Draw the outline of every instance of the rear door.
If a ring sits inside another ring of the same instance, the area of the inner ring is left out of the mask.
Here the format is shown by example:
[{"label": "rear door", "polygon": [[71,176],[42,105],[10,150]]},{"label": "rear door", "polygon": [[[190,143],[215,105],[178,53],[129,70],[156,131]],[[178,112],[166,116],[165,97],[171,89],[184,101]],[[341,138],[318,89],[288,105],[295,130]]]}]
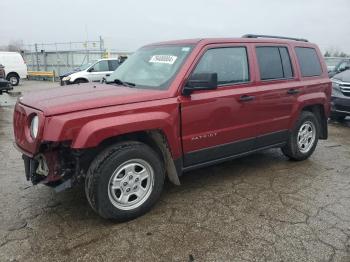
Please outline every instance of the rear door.
[{"label": "rear door", "polygon": [[257,135],[257,126],[258,116],[256,112],[256,88],[254,85],[254,78],[250,72],[254,71],[253,66],[250,62],[252,58],[250,54],[248,45],[243,44],[233,44],[229,45],[209,45],[202,52],[191,74],[200,73],[218,73],[218,88],[215,90],[205,91],[205,90],[193,92],[190,96],[181,96],[182,137],[184,156],[184,165],[189,166],[222,159],[248,151],[252,150],[255,146],[255,138]]},{"label": "rear door", "polygon": [[254,49],[257,63],[257,71],[259,76],[257,94],[258,99],[257,108],[257,113],[259,117],[258,125],[259,135],[257,139],[257,146],[261,148],[286,141],[288,134],[288,130],[292,114],[293,106],[296,102],[298,96],[302,91],[302,87],[295,73],[295,61],[292,60],[290,55],[291,51],[287,45],[256,44]]}]

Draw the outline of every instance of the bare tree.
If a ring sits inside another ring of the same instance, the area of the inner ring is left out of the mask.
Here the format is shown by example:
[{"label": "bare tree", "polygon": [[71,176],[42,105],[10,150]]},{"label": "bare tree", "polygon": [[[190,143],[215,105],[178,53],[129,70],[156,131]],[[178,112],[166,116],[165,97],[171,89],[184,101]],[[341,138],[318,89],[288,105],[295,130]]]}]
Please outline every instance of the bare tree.
[{"label": "bare tree", "polygon": [[324,57],[331,57],[331,53],[330,52],[326,50],[325,54],[324,52]]},{"label": "bare tree", "polygon": [[13,40],[15,41],[10,41],[9,45],[8,46],[8,51],[12,51],[19,52],[23,47],[23,40]]},{"label": "bare tree", "polygon": [[329,48],[331,49],[327,49],[324,55],[326,57],[350,57],[350,54],[348,54],[336,48]]},{"label": "bare tree", "polygon": [[7,51],[8,51],[18,52],[23,49],[24,43],[23,45],[23,40],[14,40],[10,41],[8,45],[0,46],[0,50]]}]

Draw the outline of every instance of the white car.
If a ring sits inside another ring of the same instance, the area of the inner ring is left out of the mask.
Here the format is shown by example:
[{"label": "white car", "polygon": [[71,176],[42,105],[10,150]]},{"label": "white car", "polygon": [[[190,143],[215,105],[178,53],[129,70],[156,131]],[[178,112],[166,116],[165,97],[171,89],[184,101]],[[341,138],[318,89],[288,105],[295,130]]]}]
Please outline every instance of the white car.
[{"label": "white car", "polygon": [[27,66],[24,61],[22,55],[16,52],[0,52],[0,64],[2,64],[5,68],[4,67],[6,74],[6,78],[13,86],[17,86],[18,85],[21,78],[26,78],[27,76]]},{"label": "white car", "polygon": [[71,72],[59,76],[61,80],[61,85],[65,85],[82,83],[93,82],[100,82],[104,78],[110,75],[121,63],[118,58],[111,58],[107,59],[102,59],[95,61],[91,62],[80,67]]}]

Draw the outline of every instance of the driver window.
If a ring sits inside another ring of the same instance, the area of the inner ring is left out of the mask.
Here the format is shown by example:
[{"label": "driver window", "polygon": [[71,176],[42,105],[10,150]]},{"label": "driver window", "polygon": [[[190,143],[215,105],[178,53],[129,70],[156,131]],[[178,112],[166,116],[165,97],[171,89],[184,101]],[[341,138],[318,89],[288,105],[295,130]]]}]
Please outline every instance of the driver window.
[{"label": "driver window", "polygon": [[249,82],[249,73],[247,56],[247,52],[245,47],[226,47],[224,48],[216,48],[207,50],[200,60],[195,69],[193,74],[202,73],[217,73],[218,77],[218,85],[224,85],[236,83]]},{"label": "driver window", "polygon": [[100,72],[109,71],[108,61],[107,60],[103,60],[99,62],[93,66],[93,68],[92,72]]},{"label": "driver window", "polygon": [[343,71],[347,69],[349,66],[350,68],[350,62],[346,61],[345,61],[341,63],[338,68],[338,71]]}]

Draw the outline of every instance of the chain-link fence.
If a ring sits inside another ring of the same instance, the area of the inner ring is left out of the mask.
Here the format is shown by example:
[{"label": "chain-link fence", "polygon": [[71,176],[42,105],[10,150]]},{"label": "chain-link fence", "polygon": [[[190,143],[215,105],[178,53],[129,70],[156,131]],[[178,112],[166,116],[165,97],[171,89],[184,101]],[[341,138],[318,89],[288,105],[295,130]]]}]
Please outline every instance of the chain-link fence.
[{"label": "chain-link fence", "polygon": [[47,44],[47,43],[28,45],[23,46],[22,53],[23,57],[26,62],[29,71],[54,71],[56,76],[58,76],[63,73],[71,70],[82,65],[98,59],[111,57],[128,56],[132,52],[111,50],[106,49],[102,37],[97,41],[73,42],[55,43]]}]

